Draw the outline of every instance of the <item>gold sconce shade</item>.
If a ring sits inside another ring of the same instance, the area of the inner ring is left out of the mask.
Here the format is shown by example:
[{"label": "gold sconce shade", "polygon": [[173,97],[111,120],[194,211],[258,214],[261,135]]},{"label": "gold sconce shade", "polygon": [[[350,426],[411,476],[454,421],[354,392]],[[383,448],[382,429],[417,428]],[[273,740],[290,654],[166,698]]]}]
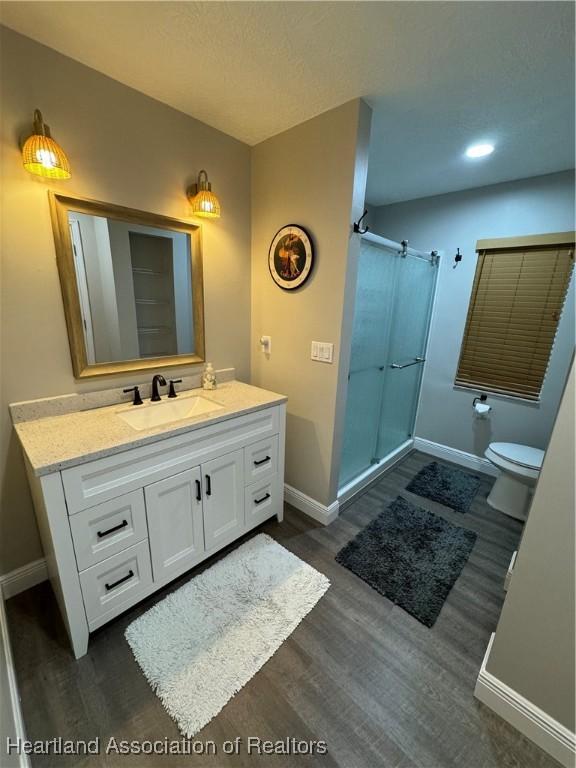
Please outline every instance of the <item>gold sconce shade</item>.
[{"label": "gold sconce shade", "polygon": [[191,205],[193,215],[208,218],[219,218],[221,214],[221,210],[219,201],[216,195],[211,191],[211,184],[208,180],[207,174],[205,170],[201,170],[198,176],[198,183],[194,185],[188,190],[187,195]]},{"label": "gold sconce shade", "polygon": [[58,143],[51,138],[49,127],[44,122],[40,111],[35,109],[33,135],[26,140],[22,148],[23,163],[26,170],[33,174],[46,178],[57,179],[67,179],[71,177],[69,161],[65,153]]}]

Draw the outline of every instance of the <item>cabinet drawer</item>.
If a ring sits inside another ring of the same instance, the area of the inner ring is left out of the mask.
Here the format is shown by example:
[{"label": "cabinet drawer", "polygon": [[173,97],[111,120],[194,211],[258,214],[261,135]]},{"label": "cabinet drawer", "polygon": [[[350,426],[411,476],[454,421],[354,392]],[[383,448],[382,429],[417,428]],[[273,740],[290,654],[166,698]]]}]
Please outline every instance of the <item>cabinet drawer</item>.
[{"label": "cabinet drawer", "polygon": [[249,485],[254,482],[262,480],[273,475],[277,472],[278,460],[278,435],[274,435],[270,437],[248,446],[244,448],[245,476],[245,484]]},{"label": "cabinet drawer", "polygon": [[246,528],[250,529],[278,513],[279,507],[282,503],[282,495],[278,489],[278,480],[277,475],[273,477],[253,484],[245,488],[245,510]]},{"label": "cabinet drawer", "polygon": [[145,540],[80,573],[81,586],[89,628],[93,629],[136,602],[152,586],[152,575],[148,541]]},{"label": "cabinet drawer", "polygon": [[143,490],[137,490],[80,512],[70,517],[70,524],[78,568],[82,571],[148,537]]},{"label": "cabinet drawer", "polygon": [[229,419],[200,428],[190,430],[176,436],[165,438],[159,437],[157,441],[63,470],[61,473],[69,515],[75,514],[79,511],[170,476],[216,457],[277,433],[279,429],[279,407],[275,406]]}]

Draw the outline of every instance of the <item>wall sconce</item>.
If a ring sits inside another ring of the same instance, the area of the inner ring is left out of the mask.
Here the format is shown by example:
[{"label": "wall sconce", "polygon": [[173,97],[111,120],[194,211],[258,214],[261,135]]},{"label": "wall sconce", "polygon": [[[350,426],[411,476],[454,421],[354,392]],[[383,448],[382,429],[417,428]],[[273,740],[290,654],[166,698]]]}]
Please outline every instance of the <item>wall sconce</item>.
[{"label": "wall sconce", "polygon": [[22,156],[25,169],[31,173],[42,177],[54,179],[68,179],[71,175],[69,161],[63,149],[51,138],[49,126],[44,123],[41,113],[37,108],[34,113],[33,135],[26,140],[22,148]]},{"label": "wall sconce", "polygon": [[211,190],[211,184],[208,180],[207,171],[201,170],[198,176],[198,182],[187,190],[187,196],[191,205],[193,215],[208,218],[219,218],[221,211],[219,201],[217,197]]}]

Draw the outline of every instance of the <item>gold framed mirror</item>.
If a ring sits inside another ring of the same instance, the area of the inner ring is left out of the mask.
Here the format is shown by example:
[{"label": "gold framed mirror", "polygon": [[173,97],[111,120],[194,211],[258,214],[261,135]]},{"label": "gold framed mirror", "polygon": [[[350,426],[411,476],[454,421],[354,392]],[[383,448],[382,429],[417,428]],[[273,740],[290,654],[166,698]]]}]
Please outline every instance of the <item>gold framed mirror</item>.
[{"label": "gold framed mirror", "polygon": [[78,378],[202,363],[205,359],[202,257],[200,226],[185,221],[92,200],[49,192],[49,197],[56,252],[74,374]]}]

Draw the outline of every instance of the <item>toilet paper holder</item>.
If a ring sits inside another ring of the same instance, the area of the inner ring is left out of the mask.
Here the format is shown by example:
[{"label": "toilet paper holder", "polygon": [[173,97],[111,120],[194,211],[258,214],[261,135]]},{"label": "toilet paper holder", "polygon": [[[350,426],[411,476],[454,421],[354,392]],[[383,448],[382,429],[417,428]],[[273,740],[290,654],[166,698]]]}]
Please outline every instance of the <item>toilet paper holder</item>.
[{"label": "toilet paper holder", "polygon": [[480,419],[485,419],[488,415],[492,408],[487,402],[487,394],[482,394],[482,395],[475,397],[472,405],[475,416]]}]

